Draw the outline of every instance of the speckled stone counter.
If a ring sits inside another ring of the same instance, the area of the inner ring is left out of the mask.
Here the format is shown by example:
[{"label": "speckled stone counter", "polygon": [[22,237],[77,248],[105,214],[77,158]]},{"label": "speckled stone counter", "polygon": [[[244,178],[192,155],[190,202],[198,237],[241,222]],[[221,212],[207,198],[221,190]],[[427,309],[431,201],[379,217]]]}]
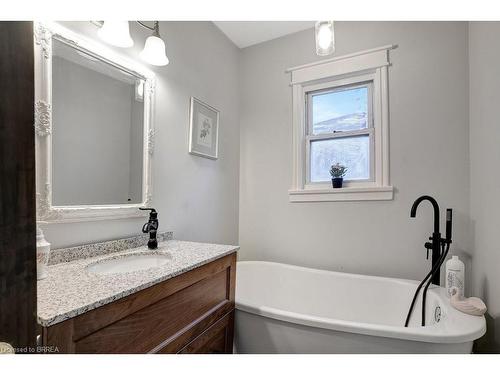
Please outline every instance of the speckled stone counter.
[{"label": "speckled stone counter", "polygon": [[[158,249],[150,250],[145,246],[130,249],[51,265],[48,268],[48,277],[38,281],[38,322],[43,326],[50,326],[121,298],[183,273],[237,251],[239,247],[235,246],[200,243],[170,240],[158,243]],[[128,254],[146,253],[167,254],[171,259],[163,266],[132,272],[103,275],[89,273],[86,267],[91,264],[107,259],[121,257]]]}]

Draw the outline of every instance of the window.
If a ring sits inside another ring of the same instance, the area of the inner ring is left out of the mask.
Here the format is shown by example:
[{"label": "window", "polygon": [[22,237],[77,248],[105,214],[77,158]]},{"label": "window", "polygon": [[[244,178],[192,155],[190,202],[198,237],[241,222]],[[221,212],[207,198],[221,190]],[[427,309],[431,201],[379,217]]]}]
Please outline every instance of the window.
[{"label": "window", "polygon": [[372,157],[373,122],[371,110],[372,95],[372,82],[366,82],[360,84],[332,87],[326,89],[308,92],[306,104],[308,113],[307,120],[308,126],[307,143],[308,183],[328,182],[331,178],[329,172],[331,164],[339,162],[347,167],[347,173],[344,179],[346,182],[353,181],[369,181],[373,179]]},{"label": "window", "polygon": [[[294,174],[292,187],[289,192],[291,202],[350,200],[381,200],[392,199],[393,189],[389,184],[388,161],[388,113],[387,84],[388,46],[382,48],[289,69],[292,75],[294,117]],[[338,162],[347,167],[347,173],[344,179],[344,187],[340,189],[332,189],[329,171],[331,165]]]}]

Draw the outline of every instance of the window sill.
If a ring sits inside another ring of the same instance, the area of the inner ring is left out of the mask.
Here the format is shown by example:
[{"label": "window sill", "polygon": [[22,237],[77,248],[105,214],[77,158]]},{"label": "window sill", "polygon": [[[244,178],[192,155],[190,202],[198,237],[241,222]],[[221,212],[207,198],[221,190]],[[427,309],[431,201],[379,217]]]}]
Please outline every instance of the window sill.
[{"label": "window sill", "polygon": [[309,189],[289,190],[289,202],[319,202],[342,201],[364,201],[387,200],[393,200],[393,186],[382,186],[380,187],[349,187],[334,189]]}]

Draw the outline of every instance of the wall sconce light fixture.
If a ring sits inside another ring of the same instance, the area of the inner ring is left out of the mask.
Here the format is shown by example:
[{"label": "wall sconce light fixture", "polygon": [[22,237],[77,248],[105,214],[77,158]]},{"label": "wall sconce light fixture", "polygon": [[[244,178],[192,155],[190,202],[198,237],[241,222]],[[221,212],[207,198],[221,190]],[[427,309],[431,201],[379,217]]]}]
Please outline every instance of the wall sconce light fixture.
[{"label": "wall sconce light fixture", "polygon": [[102,25],[98,31],[98,35],[101,39],[107,43],[117,47],[126,48],[132,47],[134,43],[130,35],[129,27],[129,23],[126,21],[107,21],[104,23],[103,21]]},{"label": "wall sconce light fixture", "polygon": [[[152,35],[147,38],[143,49],[139,55],[142,60],[152,65],[159,66],[164,66],[168,64],[169,60],[166,54],[166,49],[165,42],[161,39],[159,31],[159,22],[154,20],[154,25],[151,27],[140,21],[135,21],[141,26],[153,32]],[[91,22],[101,28],[98,31],[98,36],[107,43],[122,48],[128,48],[133,46],[133,41],[130,35],[129,25],[128,21],[94,21]]]},{"label": "wall sconce light fixture", "polygon": [[157,21],[154,22],[154,26],[151,28],[141,22],[137,21],[140,25],[148,29],[153,31],[153,34],[147,38],[143,49],[139,56],[143,60],[153,65],[158,66],[164,66],[169,64],[169,60],[166,54],[166,47],[164,42],[161,38],[159,32],[159,22]]}]

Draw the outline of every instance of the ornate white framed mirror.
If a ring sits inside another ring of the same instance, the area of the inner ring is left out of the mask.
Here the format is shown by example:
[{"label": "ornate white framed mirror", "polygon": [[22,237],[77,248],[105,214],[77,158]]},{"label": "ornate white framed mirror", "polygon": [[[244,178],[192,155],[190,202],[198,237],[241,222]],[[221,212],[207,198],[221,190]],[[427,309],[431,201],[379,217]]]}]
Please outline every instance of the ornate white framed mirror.
[{"label": "ornate white framed mirror", "polygon": [[35,117],[37,204],[37,221],[42,222],[65,222],[123,218],[145,215],[138,208],[150,206],[152,198],[152,163],[154,148],[153,112],[155,79],[153,73],[139,64],[116,53],[97,42],[67,29],[56,23],[34,23],[35,57]]}]

